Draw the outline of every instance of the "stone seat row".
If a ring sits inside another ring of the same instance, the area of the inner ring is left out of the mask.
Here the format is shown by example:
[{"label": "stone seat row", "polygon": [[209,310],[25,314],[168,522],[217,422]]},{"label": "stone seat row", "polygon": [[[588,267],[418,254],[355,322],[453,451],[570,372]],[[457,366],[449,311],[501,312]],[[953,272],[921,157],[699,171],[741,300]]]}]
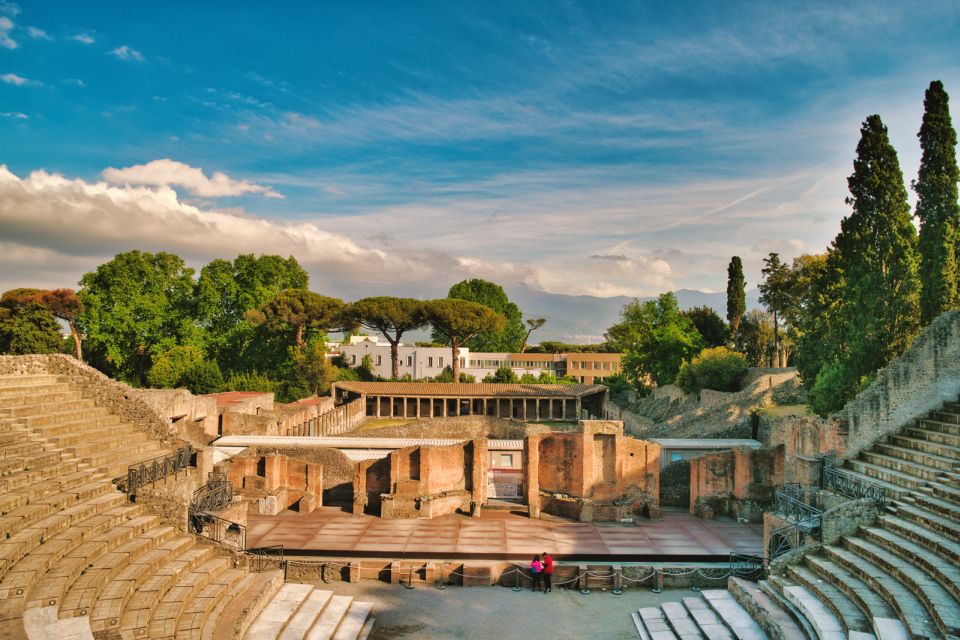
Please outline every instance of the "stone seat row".
[{"label": "stone seat row", "polygon": [[[118,491],[110,479],[124,475],[128,466],[167,452],[158,443],[87,400],[67,380],[51,376],[0,376],[0,638],[191,638],[209,640],[241,637],[284,585],[281,572],[250,573],[243,559],[191,534],[177,531]],[[330,635],[355,640],[371,623],[368,604],[352,603],[334,623]],[[333,621],[335,607],[324,618]]]}]

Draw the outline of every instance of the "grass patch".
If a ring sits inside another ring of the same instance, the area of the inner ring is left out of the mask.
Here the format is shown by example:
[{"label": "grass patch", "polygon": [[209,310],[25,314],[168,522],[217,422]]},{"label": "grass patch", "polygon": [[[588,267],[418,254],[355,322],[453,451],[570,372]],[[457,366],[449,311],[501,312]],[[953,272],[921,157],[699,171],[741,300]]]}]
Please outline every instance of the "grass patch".
[{"label": "grass patch", "polygon": [[386,418],[367,418],[356,431],[363,431],[388,427],[395,427],[406,426],[416,421],[414,420],[408,419]]},{"label": "grass patch", "polygon": [[774,405],[761,408],[761,413],[764,415],[779,417],[800,417],[810,415],[809,407],[805,404],[792,404],[788,405]]}]

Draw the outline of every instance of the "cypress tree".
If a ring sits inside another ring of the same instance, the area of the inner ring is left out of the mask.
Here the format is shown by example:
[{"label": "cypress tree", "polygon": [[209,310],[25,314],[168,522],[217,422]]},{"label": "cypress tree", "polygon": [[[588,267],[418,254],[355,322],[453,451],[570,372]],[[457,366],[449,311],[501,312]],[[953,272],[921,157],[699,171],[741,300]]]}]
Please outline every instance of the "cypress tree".
[{"label": "cypress tree", "polygon": [[957,238],[960,227],[957,183],[960,178],[956,158],[957,135],[952,125],[947,95],[941,81],[932,81],[926,92],[924,103],[925,111],[918,137],[923,151],[918,178],[912,186],[918,197],[916,212],[920,225],[919,237],[922,323],[926,325],[942,312],[958,306],[958,252],[960,248]]},{"label": "cypress tree", "polygon": [[745,282],[741,257],[733,256],[728,266],[727,301],[727,319],[730,324],[732,341],[736,342],[741,321],[746,311]]},{"label": "cypress tree", "polygon": [[878,115],[870,115],[863,124],[853,174],[847,179],[851,195],[846,201],[854,210],[841,223],[841,230],[835,240],[843,282],[841,311],[846,329],[848,351],[846,369],[857,380],[876,371],[905,350],[920,328],[920,293],[918,241],[896,152],[890,144],[886,128]]}]

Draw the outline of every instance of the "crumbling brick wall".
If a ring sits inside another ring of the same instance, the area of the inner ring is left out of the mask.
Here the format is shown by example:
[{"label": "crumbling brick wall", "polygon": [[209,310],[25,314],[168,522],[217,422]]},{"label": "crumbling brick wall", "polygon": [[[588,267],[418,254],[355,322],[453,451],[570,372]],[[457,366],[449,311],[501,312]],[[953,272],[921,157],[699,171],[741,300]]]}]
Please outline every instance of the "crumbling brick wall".
[{"label": "crumbling brick wall", "polygon": [[776,488],[784,484],[784,446],[772,448],[752,449],[740,448],[701,455],[690,460],[690,512],[708,518],[721,512],[736,518],[759,522],[765,506],[769,505]]}]

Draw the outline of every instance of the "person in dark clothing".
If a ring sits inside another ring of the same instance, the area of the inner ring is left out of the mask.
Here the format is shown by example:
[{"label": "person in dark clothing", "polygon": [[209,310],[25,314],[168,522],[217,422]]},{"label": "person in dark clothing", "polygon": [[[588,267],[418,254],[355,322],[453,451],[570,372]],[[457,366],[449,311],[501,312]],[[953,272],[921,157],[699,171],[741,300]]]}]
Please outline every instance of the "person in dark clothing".
[{"label": "person in dark clothing", "polygon": [[543,565],[539,555],[535,555],[531,561],[530,566],[532,581],[532,591],[537,591],[541,590],[541,579],[543,572]]},{"label": "person in dark clothing", "polygon": [[544,593],[548,593],[552,591],[552,576],[554,569],[554,565],[553,560],[549,553],[545,552],[543,554],[543,569]]}]

